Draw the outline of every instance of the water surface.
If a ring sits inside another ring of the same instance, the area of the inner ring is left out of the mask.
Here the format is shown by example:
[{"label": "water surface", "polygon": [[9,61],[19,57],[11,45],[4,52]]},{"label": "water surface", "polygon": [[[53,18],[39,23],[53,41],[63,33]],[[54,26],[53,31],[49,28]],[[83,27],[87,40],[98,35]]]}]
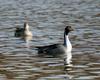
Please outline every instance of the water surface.
[{"label": "water surface", "polygon": [[[11,1],[5,0],[0,0],[0,80],[100,80],[100,0],[26,0],[9,0]],[[61,58],[53,58],[48,56],[44,57],[42,56],[38,56],[37,51],[34,47],[37,46],[47,45],[57,43],[63,43],[63,29],[64,29],[66,25],[70,25],[76,30],[69,34],[71,42],[73,46],[72,55],[73,55],[72,62],[72,66],[70,67],[65,68],[63,59]],[[33,34],[33,39],[27,43],[27,41],[23,40],[24,39],[14,37],[14,32],[16,25],[23,26],[25,16],[28,16],[29,22],[30,27]]]}]

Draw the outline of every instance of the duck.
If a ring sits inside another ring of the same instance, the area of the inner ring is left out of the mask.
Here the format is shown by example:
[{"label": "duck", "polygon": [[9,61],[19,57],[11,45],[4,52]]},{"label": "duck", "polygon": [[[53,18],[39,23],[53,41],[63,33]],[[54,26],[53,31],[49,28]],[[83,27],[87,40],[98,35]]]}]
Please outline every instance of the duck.
[{"label": "duck", "polygon": [[31,31],[29,29],[29,25],[27,21],[25,22],[24,23],[24,27],[22,28],[16,27],[15,33],[15,37],[22,37],[31,36],[32,37],[33,36]]},{"label": "duck", "polygon": [[71,26],[66,26],[64,30],[64,40],[63,44],[55,44],[44,46],[40,46],[36,47],[38,51],[38,54],[44,54],[51,55],[55,57],[56,56],[62,56],[63,54],[64,60],[64,61],[68,63],[65,64],[69,64],[71,61],[72,56],[71,51],[72,51],[72,47],[71,43],[69,39],[69,34],[68,36],[69,32],[70,32],[74,30]]}]

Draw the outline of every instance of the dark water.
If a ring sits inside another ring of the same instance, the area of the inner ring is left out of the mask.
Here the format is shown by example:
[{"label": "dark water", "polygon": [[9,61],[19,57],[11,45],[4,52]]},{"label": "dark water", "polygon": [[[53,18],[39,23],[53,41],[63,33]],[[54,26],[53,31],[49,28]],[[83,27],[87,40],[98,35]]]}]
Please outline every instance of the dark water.
[{"label": "dark water", "polygon": [[[100,80],[100,0],[8,0],[0,0],[0,80]],[[37,55],[37,51],[33,48],[36,46],[47,45],[57,43],[63,43],[63,30],[66,25],[71,25],[76,30],[69,34],[71,42],[73,46],[72,54],[73,56],[72,60],[72,64],[73,66],[65,68],[64,64],[63,63],[63,59],[59,58],[54,58],[42,57]],[[14,32],[16,25],[18,25],[22,26],[25,20],[24,21],[25,16],[28,16],[29,22],[30,27],[33,34],[33,39],[30,41],[25,41],[19,38],[14,37]]]}]

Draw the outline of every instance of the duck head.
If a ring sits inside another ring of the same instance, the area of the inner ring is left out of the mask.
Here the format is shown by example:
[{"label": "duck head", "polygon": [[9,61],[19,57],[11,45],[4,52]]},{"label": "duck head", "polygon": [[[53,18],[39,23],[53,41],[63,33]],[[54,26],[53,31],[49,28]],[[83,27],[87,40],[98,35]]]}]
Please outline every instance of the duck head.
[{"label": "duck head", "polygon": [[65,34],[68,35],[68,33],[74,30],[71,26],[66,26],[65,30]]}]

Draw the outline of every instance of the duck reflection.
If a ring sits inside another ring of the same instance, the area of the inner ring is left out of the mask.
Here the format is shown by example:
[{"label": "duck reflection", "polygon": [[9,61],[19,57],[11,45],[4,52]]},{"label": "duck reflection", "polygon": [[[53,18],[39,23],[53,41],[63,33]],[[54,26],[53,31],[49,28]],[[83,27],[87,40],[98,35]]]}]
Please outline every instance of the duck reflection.
[{"label": "duck reflection", "polygon": [[66,77],[68,80],[73,79],[74,75],[72,75],[71,71],[73,71],[73,65],[71,64],[69,64],[65,66],[64,69],[64,70]]},{"label": "duck reflection", "polygon": [[30,48],[30,41],[32,40],[32,36],[25,36],[21,38],[21,39],[25,41],[26,44],[24,45],[28,48]]}]

